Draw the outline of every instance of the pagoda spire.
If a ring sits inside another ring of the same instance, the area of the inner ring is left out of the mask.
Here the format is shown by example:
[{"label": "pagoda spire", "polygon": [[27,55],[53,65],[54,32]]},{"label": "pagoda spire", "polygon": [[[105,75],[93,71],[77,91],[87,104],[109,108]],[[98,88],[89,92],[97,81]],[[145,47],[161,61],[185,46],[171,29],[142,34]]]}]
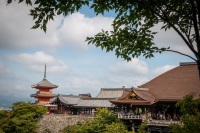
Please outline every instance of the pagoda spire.
[{"label": "pagoda spire", "polygon": [[[50,105],[51,103],[51,99],[57,96],[51,92],[53,91],[49,91],[51,90],[58,87],[58,86],[51,83],[46,79],[46,64],[45,62],[44,72],[44,76],[43,80],[36,84],[31,86],[33,88],[38,89],[38,90],[35,94],[31,94],[30,96],[35,98],[37,99],[35,103],[38,105]],[[50,110],[50,106],[48,106],[48,110]]]},{"label": "pagoda spire", "polygon": [[44,79],[46,79],[46,64],[45,62],[45,66],[44,75]]}]

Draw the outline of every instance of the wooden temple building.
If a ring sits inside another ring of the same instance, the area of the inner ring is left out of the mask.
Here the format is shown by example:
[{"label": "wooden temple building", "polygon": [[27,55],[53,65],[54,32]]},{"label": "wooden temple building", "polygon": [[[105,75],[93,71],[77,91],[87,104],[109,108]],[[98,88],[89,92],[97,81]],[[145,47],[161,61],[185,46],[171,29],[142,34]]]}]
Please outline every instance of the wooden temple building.
[{"label": "wooden temple building", "polygon": [[130,90],[130,88],[126,88],[122,87],[124,88],[102,88],[98,95],[95,97],[91,97],[91,95],[89,94],[70,95],[63,95],[59,94],[52,102],[52,104],[56,104],[58,107],[58,108],[57,112],[60,113],[68,114],[81,115],[94,115],[96,108],[101,108],[105,107],[106,108],[113,109],[115,105],[110,102],[110,100],[112,100],[116,99],[122,95],[125,89],[126,90]]},{"label": "wooden temple building", "polygon": [[51,112],[55,112],[53,111],[57,110],[57,105],[52,105],[51,103],[51,99],[57,96],[58,95],[53,94],[51,90],[52,90],[58,87],[58,86],[51,83],[46,79],[46,63],[45,66],[44,76],[43,80],[38,83],[34,85],[32,85],[32,88],[34,88],[38,90],[35,94],[31,94],[30,96],[35,98],[38,99],[34,102],[38,105],[46,106],[48,107],[48,111],[49,113]]},{"label": "wooden temple building", "polygon": [[[49,103],[50,98],[55,97],[55,99],[50,103],[57,106],[56,113],[60,113],[74,115],[82,115],[93,116],[96,108],[101,108],[105,107],[110,109],[114,111],[120,120],[126,125],[129,130],[133,130],[137,131],[140,124],[144,121],[148,121],[148,131],[154,133],[170,133],[169,125],[175,123],[179,123],[180,117],[181,115],[178,108],[174,105],[180,100],[187,94],[196,93],[196,98],[200,98],[200,82],[198,72],[198,68],[196,63],[181,63],[178,67],[172,69],[162,74],[148,82],[144,84],[137,87],[125,88],[126,87],[116,88],[102,88],[97,96],[92,98],[90,94],[68,95],[62,95],[60,94],[56,96],[51,93],[47,95],[39,91],[45,91],[42,89],[47,88],[52,89],[58,87],[46,81],[45,82],[46,77],[39,83],[31,87],[39,89],[38,93],[31,95],[38,99],[37,103],[42,103],[43,98],[49,98],[48,101]],[[47,97],[40,97],[45,95]],[[45,90],[48,92],[49,90]]]},{"label": "wooden temple building", "polygon": [[58,94],[56,98],[52,101],[52,105],[53,104],[57,105],[57,113],[68,114],[74,114],[74,115],[78,114],[78,110],[73,106],[77,105],[78,102],[83,98],[91,98],[91,95],[89,94],[83,94],[75,95],[69,94],[71,95],[66,95]]},{"label": "wooden temple building", "polygon": [[137,129],[139,124],[143,120],[148,120],[149,132],[170,132],[168,126],[169,124],[179,122],[181,114],[179,113],[179,109],[176,108],[175,104],[185,96],[188,94],[194,93],[196,94],[196,98],[200,98],[200,82],[198,72],[197,63],[180,63],[180,66],[177,67],[166,72],[146,83],[123,93],[123,95],[115,100],[109,101],[117,106],[117,108],[121,108],[121,112],[118,113],[118,117],[124,121],[129,128],[133,128]]}]

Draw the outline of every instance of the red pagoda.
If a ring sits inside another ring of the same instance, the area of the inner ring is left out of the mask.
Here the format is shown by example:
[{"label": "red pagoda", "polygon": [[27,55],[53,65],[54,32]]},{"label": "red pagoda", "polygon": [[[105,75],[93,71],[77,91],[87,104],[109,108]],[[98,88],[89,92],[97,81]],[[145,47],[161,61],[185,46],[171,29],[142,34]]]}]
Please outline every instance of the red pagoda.
[{"label": "red pagoda", "polygon": [[44,79],[38,83],[34,85],[32,85],[32,88],[38,89],[39,90],[35,93],[37,94],[31,94],[30,96],[38,99],[36,101],[35,103],[38,105],[42,105],[46,106],[50,105],[51,101],[52,100],[49,100],[53,98],[57,96],[51,92],[53,91],[49,91],[51,90],[58,87],[58,86],[51,83],[46,79],[46,63],[45,66]]}]

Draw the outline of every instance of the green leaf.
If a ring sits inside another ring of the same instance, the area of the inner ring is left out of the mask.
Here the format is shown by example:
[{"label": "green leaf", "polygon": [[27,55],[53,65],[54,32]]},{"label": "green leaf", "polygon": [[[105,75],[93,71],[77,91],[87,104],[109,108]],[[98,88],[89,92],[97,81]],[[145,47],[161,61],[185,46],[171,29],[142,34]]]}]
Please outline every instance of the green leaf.
[{"label": "green leaf", "polygon": [[19,0],[18,4],[19,3],[20,3],[24,1],[25,0]]},{"label": "green leaf", "polygon": [[26,0],[26,4],[29,5],[33,6],[32,5],[32,4],[31,0]]},{"label": "green leaf", "polygon": [[60,15],[62,12],[62,10],[58,10],[57,13],[57,15]]},{"label": "green leaf", "polygon": [[41,2],[38,0],[36,0],[34,4],[39,4]]},{"label": "green leaf", "polygon": [[36,29],[40,27],[40,24],[37,24],[35,25],[30,29]]},{"label": "green leaf", "polygon": [[7,5],[13,2],[12,1],[12,0],[7,0]]}]

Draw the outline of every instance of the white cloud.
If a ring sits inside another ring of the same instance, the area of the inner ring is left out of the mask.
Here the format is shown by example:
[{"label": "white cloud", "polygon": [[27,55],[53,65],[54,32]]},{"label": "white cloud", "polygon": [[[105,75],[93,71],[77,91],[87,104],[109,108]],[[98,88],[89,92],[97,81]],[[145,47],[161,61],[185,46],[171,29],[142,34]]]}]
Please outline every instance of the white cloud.
[{"label": "white cloud", "polygon": [[[80,50],[84,50],[88,48],[87,44],[88,43],[84,42],[87,36],[93,36],[97,33],[101,31],[101,29],[108,30],[108,31],[112,30],[111,24],[114,18],[110,17],[97,16],[92,18],[87,17],[83,14],[79,13],[74,13],[64,18],[63,16],[55,16],[54,21],[50,21],[47,26],[47,33],[45,34],[42,30],[38,29],[37,30],[29,29],[34,25],[34,21],[32,21],[32,17],[28,15],[31,7],[26,5],[25,3],[19,4],[15,2],[7,6],[6,5],[6,0],[0,2],[0,24],[1,22],[0,29],[0,48],[15,48],[19,49],[24,48],[31,48],[42,47],[47,49],[54,50],[59,47],[64,45]],[[191,51],[189,49],[178,35],[174,30],[169,30],[165,32],[163,29],[161,32],[160,27],[163,25],[160,23],[151,30],[159,32],[155,36],[155,42],[157,46],[162,47],[166,47],[170,46],[171,49],[179,51],[187,54],[192,55]]]},{"label": "white cloud", "polygon": [[107,79],[103,82],[107,82],[107,84],[111,84],[113,86],[117,87],[125,85],[125,86],[129,87],[134,86],[138,86],[145,83],[149,81],[153,78],[162,74],[167,71],[177,66],[173,65],[166,65],[153,68],[149,68],[148,64],[147,64],[143,61],[138,59],[134,59],[130,62],[126,62],[126,61],[116,63],[115,65],[109,67],[108,70],[113,74],[115,74],[105,78]]},{"label": "white cloud", "polygon": [[132,59],[132,61],[127,62],[125,61],[116,63],[115,65],[109,67],[108,70],[113,73],[116,74],[126,76],[133,76],[144,75],[148,73],[148,67],[146,63],[145,62],[138,59]]},{"label": "white cloud", "polygon": [[105,87],[111,87],[111,88],[115,87],[119,88],[118,87],[126,86],[124,87],[129,87],[129,88],[133,86],[134,87],[135,87],[144,83],[148,81],[148,78],[144,76],[142,77],[139,76],[139,77],[135,75],[132,75],[132,77],[121,76],[117,76],[116,78],[116,76],[107,78],[106,81],[103,82],[106,83],[107,81],[107,83]]},{"label": "white cloud", "polygon": [[66,45],[72,45],[72,47],[79,49],[87,49],[87,43],[83,41],[85,41],[86,37],[90,36],[94,36],[95,34],[99,32],[103,29],[108,31],[112,30],[111,24],[114,19],[112,18],[111,18],[100,16],[95,17],[91,18],[86,17],[84,14],[78,13],[73,13],[73,14],[69,16],[64,19],[63,25],[58,31],[58,35],[61,42],[62,43]]},{"label": "white cloud", "polygon": [[101,82],[100,84],[99,81],[95,80],[88,79],[88,78],[81,77],[77,77],[70,80],[70,86],[76,88],[83,88],[81,89],[89,88],[93,88],[99,86],[97,87],[101,86]]},{"label": "white cloud", "polygon": [[31,68],[31,69],[39,72],[43,71],[44,70],[40,68],[44,68],[44,63],[46,63],[48,67],[48,72],[65,72],[69,70],[70,68],[63,62],[65,61],[55,59],[54,57],[45,53],[41,51],[39,51],[32,54],[24,53],[16,55],[12,55],[8,56],[8,59],[14,61],[14,62],[26,65]]},{"label": "white cloud", "polygon": [[15,88],[15,90],[19,91],[23,91],[27,89],[25,87],[20,85],[16,85]]},{"label": "white cloud", "polygon": [[[108,54],[109,58],[98,58],[102,56],[102,52],[91,51],[95,49],[90,49],[87,54],[83,52],[71,52],[72,48],[80,50],[86,50],[88,47],[84,41],[87,36],[92,36],[101,31],[101,29],[108,30],[112,30],[111,24],[114,18],[99,16],[91,18],[87,17],[80,13],[75,13],[64,18],[60,16],[55,17],[55,20],[48,23],[48,29],[46,34],[39,29],[35,30],[30,29],[33,25],[32,17],[28,15],[30,7],[25,4],[17,4],[17,2],[7,6],[5,0],[0,2],[0,49],[6,49],[0,54],[4,57],[13,51],[9,49],[15,48],[21,50],[16,50],[13,55],[7,56],[7,58],[2,58],[2,64],[0,61],[0,86],[1,84],[0,93],[12,94],[13,95],[28,97],[37,90],[31,89],[31,85],[37,83],[41,79],[37,72],[44,72],[44,63],[47,63],[47,73],[55,72],[52,77],[47,75],[49,81],[59,86],[57,89],[53,90],[53,94],[57,92],[64,94],[94,93],[98,93],[102,87],[120,87],[124,86],[128,87],[140,85],[150,80],[150,78],[174,67],[169,65],[157,67],[150,69],[148,65],[143,60],[135,59],[129,62],[122,61],[112,65],[112,62],[120,61],[114,58],[110,58],[112,54]],[[160,46],[168,46],[168,45],[179,48],[183,48],[187,52],[188,48],[182,47],[182,41],[177,37],[175,32],[171,31],[167,33],[161,31],[155,38],[156,44]],[[32,51],[38,48],[39,52],[32,53],[24,52],[20,54],[15,54],[24,50],[21,48],[27,48],[27,51]],[[68,58],[67,62],[56,58],[56,57],[61,55]],[[44,52],[45,49],[55,50],[54,55]],[[65,50],[61,49],[63,45],[70,49]],[[10,70],[12,70],[12,74],[10,74]],[[23,91],[21,90],[27,89],[27,91]],[[70,71],[73,67],[73,72]],[[69,63],[71,67],[68,66]]]},{"label": "white cloud", "polygon": [[10,73],[10,70],[8,69],[0,62],[0,74],[6,74]]},{"label": "white cloud", "polygon": [[177,66],[171,65],[164,65],[166,66],[159,67],[153,70],[152,71],[154,76],[157,76],[164,73],[165,72],[170,70],[171,69],[175,68]]},{"label": "white cloud", "polygon": [[37,51],[39,52],[36,52],[33,54],[21,53],[23,54],[13,55],[9,56],[10,59],[18,63],[25,64],[44,64],[45,62],[48,63],[52,63],[56,61],[53,56],[48,55],[41,51]]},{"label": "white cloud", "polygon": [[108,66],[108,71],[109,71],[111,75],[110,75],[105,79],[104,80],[105,83],[112,86],[117,87],[125,86],[128,87],[137,86],[147,81],[148,81],[148,79],[147,75],[148,75],[150,70],[149,69],[147,64],[143,61],[135,58],[136,59],[132,59],[132,61],[126,62],[127,61],[118,62],[115,64],[109,67]]},{"label": "white cloud", "polygon": [[6,6],[6,2],[5,1],[1,1],[0,8],[0,24],[1,22],[0,29],[0,41],[1,39],[0,46],[2,48],[19,48],[17,49],[42,46],[48,48],[56,47],[59,45],[58,42],[57,38],[53,32],[55,31],[60,22],[61,18],[62,17],[55,17],[55,21],[51,21],[48,25],[48,32],[45,34],[42,30],[38,29],[37,30],[29,29],[34,25],[34,21],[32,21],[32,17],[28,15],[31,7],[27,7],[26,3],[17,4],[17,2],[13,2],[13,3]]},{"label": "white cloud", "polygon": [[59,47],[64,45],[69,46],[76,49],[83,50],[87,49],[88,45],[87,47],[85,40],[87,36],[92,36],[97,33],[101,31],[101,29],[108,30],[112,30],[111,24],[114,18],[100,16],[89,18],[80,13],[74,13],[64,18],[63,16],[55,16],[54,21],[50,21],[47,26],[47,33],[45,33],[39,29],[29,29],[34,25],[34,21],[32,21],[32,17],[28,15],[31,7],[26,5],[25,3],[17,4],[17,2],[12,3],[7,6],[5,1],[1,1],[0,6],[0,24],[1,22],[0,29],[0,48],[6,48],[10,49],[13,48],[17,49],[26,48],[33,48],[42,47],[47,49],[54,50]]},{"label": "white cloud", "polygon": [[170,49],[178,51],[186,54],[193,55],[191,51],[180,36],[172,29],[165,31],[164,29],[162,30],[159,29],[162,27],[162,23],[158,23],[160,24],[154,26],[152,29],[154,31],[158,32],[154,37],[154,39],[156,46],[161,47],[159,48],[164,47],[166,48],[170,46]]},{"label": "white cloud", "polygon": [[89,79],[88,77],[75,75],[72,76],[68,76],[62,79],[62,81],[58,88],[54,91],[61,94],[74,94],[76,95],[82,93],[89,93],[93,95],[94,97],[97,94],[102,86],[102,82],[96,79]]}]

